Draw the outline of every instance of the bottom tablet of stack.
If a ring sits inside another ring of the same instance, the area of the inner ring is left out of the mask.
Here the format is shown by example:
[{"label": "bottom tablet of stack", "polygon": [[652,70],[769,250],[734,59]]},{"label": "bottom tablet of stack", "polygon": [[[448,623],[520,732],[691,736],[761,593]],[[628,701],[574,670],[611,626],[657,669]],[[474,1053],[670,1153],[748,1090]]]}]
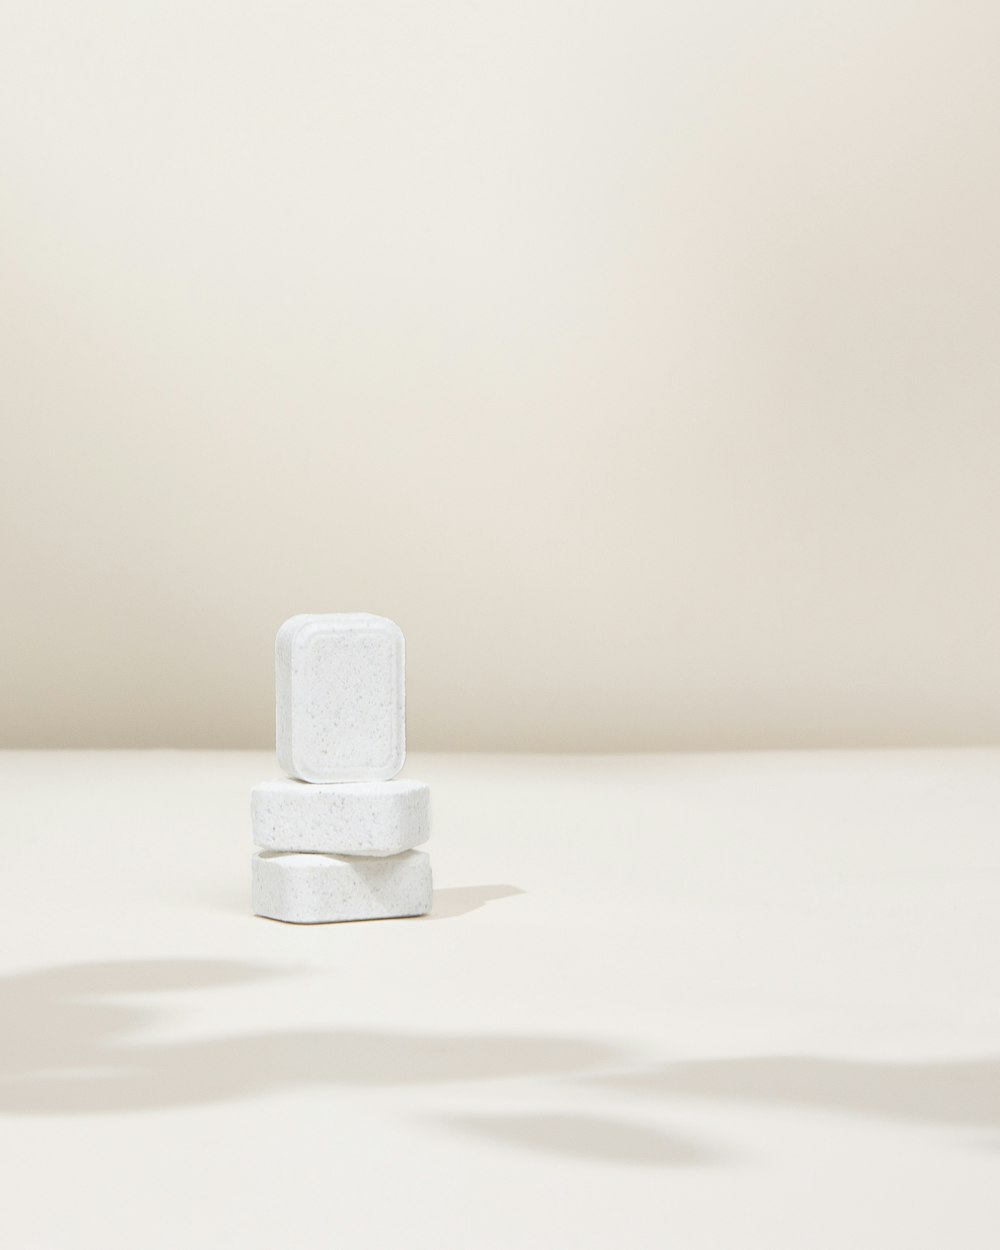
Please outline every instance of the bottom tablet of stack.
[{"label": "bottom tablet of stack", "polygon": [[429,788],[422,782],[399,779],[381,782],[309,783],[285,778],[261,783],[252,790],[251,809],[254,842],[260,849],[252,858],[252,903],[256,915],[296,923],[320,923],[423,915],[431,909],[432,877],[429,855],[413,849],[429,838]]}]

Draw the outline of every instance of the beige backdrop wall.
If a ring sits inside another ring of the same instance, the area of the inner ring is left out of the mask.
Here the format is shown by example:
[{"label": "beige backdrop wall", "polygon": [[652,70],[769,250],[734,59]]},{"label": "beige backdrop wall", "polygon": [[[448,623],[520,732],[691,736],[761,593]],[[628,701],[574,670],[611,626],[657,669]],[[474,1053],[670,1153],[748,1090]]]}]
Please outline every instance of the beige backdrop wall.
[{"label": "beige backdrop wall", "polygon": [[0,3],[0,406],[3,420],[1,741],[7,745],[264,745],[272,739],[272,634],[295,612],[366,609],[395,617],[409,638],[410,745],[423,748],[626,749],[985,742],[1000,739],[1000,605],[995,562],[1000,503],[1000,152],[1000,5],[988,2],[598,3],[341,2],[24,4]]}]

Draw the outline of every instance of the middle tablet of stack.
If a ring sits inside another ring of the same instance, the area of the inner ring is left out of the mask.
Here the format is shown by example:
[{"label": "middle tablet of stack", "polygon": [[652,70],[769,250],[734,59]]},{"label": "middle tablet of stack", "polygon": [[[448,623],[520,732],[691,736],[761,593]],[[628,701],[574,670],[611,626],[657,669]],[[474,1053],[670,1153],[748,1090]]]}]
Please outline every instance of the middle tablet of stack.
[{"label": "middle tablet of stack", "polygon": [[431,908],[432,882],[429,855],[413,849],[429,839],[429,787],[416,780],[394,780],[405,759],[404,637],[392,621],[365,613],[295,616],[280,629],[276,639],[277,755],[288,777],[259,784],[251,793],[253,840],[260,849],[253,857],[253,910],[259,915],[300,924],[422,915]]}]

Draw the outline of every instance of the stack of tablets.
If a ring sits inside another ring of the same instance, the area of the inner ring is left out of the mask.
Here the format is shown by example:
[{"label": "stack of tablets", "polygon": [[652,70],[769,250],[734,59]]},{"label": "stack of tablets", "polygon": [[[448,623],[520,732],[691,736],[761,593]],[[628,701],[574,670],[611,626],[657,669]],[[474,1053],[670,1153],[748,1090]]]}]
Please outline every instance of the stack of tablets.
[{"label": "stack of tablets", "polygon": [[403,634],[391,620],[370,614],[351,614],[294,616],[281,627],[276,638],[276,714],[278,762],[288,777],[256,785],[251,798],[253,837],[258,850],[252,860],[252,904],[256,915],[297,923],[316,923],[422,915],[431,909],[432,881],[429,855],[414,848],[429,838],[429,788],[419,781],[394,780],[405,759],[405,660]]}]

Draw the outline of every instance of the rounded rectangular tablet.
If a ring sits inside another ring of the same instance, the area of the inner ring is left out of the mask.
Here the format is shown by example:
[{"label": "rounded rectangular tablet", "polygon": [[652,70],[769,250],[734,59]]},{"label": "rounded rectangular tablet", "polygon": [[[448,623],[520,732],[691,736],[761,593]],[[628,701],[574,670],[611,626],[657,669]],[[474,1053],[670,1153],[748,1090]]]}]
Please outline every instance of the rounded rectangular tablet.
[{"label": "rounded rectangular tablet", "polygon": [[341,855],[382,857],[394,855],[426,842],[429,836],[429,786],[419,781],[398,779],[381,782],[308,783],[286,778],[259,783],[251,792],[251,815],[254,844],[262,848],[280,851],[324,852]]},{"label": "rounded rectangular tablet", "polygon": [[252,860],[252,904],[255,915],[293,923],[308,924],[415,916],[429,912],[432,899],[432,879],[430,858],[425,852],[409,850],[395,856],[380,858],[346,857],[314,853],[286,853],[264,850],[255,853]]},{"label": "rounded rectangular tablet", "polygon": [[289,776],[309,782],[384,781],[399,773],[405,760],[405,661],[403,632],[390,619],[366,613],[304,614],[288,619],[277,633],[275,651],[276,683],[276,742],[279,765]]}]

